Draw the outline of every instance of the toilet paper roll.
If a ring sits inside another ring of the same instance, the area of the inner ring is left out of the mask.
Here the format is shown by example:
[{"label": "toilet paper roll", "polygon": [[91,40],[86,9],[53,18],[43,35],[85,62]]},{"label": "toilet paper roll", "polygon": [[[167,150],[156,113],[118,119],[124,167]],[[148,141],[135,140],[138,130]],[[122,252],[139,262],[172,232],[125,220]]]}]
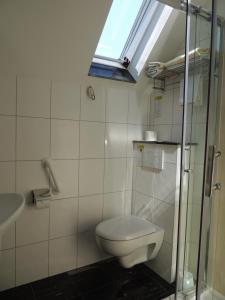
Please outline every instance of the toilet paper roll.
[{"label": "toilet paper roll", "polygon": [[154,131],[145,131],[144,134],[144,140],[147,141],[156,141],[157,139],[157,133]]},{"label": "toilet paper roll", "polygon": [[48,189],[37,189],[32,191],[33,195],[33,202],[36,207],[36,208],[41,209],[46,208],[50,206],[51,196],[50,190]]}]

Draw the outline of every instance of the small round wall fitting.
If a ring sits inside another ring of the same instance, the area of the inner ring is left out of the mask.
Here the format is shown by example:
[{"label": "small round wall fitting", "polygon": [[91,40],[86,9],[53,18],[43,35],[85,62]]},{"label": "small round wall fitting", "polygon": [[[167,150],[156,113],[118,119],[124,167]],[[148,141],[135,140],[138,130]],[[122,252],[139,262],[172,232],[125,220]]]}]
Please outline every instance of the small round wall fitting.
[{"label": "small round wall fitting", "polygon": [[96,97],[95,96],[94,90],[92,86],[88,86],[87,91],[87,96],[93,101],[94,101]]}]

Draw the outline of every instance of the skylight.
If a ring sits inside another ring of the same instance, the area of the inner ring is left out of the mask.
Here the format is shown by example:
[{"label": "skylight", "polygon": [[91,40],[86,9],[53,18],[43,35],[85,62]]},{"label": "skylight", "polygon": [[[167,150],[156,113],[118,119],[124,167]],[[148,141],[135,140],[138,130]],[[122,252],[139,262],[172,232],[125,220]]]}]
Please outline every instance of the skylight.
[{"label": "skylight", "polygon": [[139,0],[114,0],[113,2],[108,16],[96,50],[95,55],[108,58],[114,59],[118,59],[120,58],[129,35],[134,24],[143,1]]},{"label": "skylight", "polygon": [[169,23],[170,17],[174,9],[156,0],[113,0],[112,5],[96,49],[92,64],[89,71],[89,75],[124,81],[135,82],[138,78],[145,64],[163,31]]}]

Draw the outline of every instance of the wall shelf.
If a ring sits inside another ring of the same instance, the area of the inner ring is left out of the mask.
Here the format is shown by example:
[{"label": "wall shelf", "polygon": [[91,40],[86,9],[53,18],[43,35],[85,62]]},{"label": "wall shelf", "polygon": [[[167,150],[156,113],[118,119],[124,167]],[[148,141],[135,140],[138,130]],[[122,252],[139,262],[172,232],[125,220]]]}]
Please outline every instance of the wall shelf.
[{"label": "wall shelf", "polygon": [[[150,75],[148,72],[148,68],[146,68],[146,73],[147,77],[158,80],[164,80],[167,78],[178,75],[184,73],[185,68],[185,64],[181,63],[183,64],[178,64],[171,66],[167,68],[158,75],[154,77],[150,76]],[[210,58],[207,56],[203,56],[205,57],[196,57],[190,60],[189,63],[189,71],[191,72],[197,68],[205,68],[209,66],[209,64]]]},{"label": "wall shelf", "polygon": [[163,141],[152,141],[138,140],[134,140],[133,143],[138,144],[154,144],[165,145],[169,145],[176,146],[181,145],[181,144],[177,142]]},{"label": "wall shelf", "polygon": [[[168,141],[153,141],[137,140],[133,140],[133,143],[136,144],[150,144],[161,145],[176,146],[181,146],[181,143]],[[189,146],[196,146],[199,144],[197,143],[191,142],[193,143],[187,143],[184,145]]]}]

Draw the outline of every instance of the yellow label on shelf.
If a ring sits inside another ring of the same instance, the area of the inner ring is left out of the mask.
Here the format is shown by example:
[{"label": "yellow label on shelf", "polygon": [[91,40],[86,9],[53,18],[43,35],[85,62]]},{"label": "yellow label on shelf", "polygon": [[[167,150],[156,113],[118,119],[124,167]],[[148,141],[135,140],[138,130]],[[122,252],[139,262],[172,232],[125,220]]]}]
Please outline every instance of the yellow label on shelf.
[{"label": "yellow label on shelf", "polygon": [[137,145],[137,149],[138,149],[142,152],[144,148],[144,144],[139,144]]},{"label": "yellow label on shelf", "polygon": [[163,99],[163,96],[161,95],[156,95],[154,98],[154,100],[158,100],[156,101],[161,100]]}]

